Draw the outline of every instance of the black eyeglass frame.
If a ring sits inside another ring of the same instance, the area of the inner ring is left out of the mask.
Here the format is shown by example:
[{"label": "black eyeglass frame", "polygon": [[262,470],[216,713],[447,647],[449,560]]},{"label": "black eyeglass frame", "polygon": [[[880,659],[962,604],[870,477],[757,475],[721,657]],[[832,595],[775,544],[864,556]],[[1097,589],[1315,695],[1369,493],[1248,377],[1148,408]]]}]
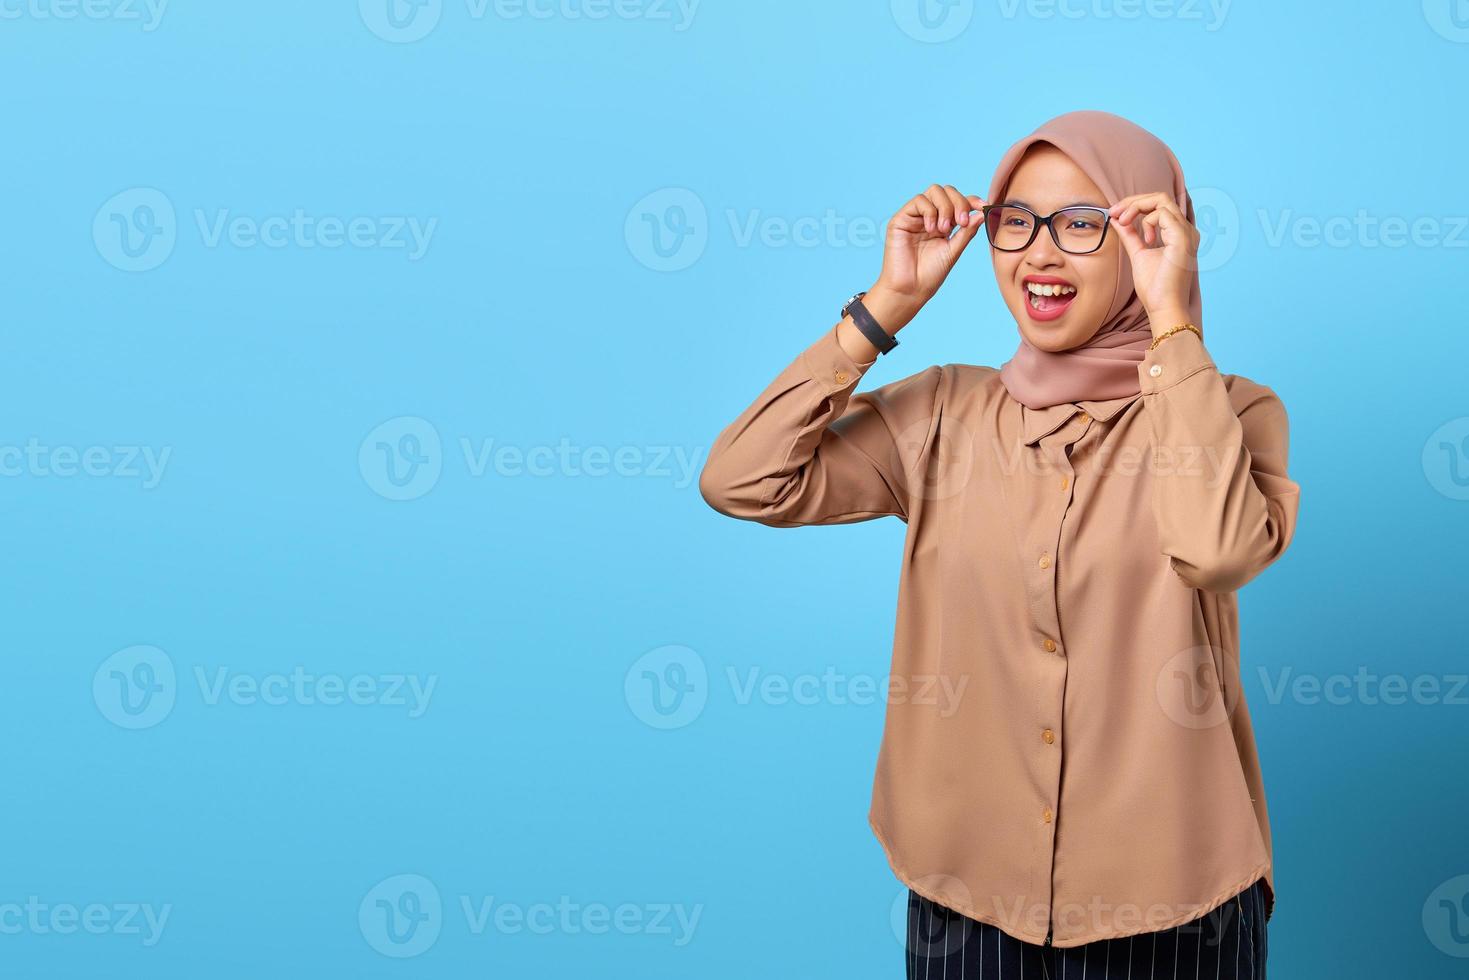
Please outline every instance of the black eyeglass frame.
[{"label": "black eyeglass frame", "polygon": [[[1045,225],[1058,249],[1069,254],[1092,254],[1100,249],[1105,242],[1110,222],[1110,214],[1106,209],[1093,206],[1077,205],[1060,209],[1049,215],[1042,216],[1028,208],[1017,204],[992,204],[981,208],[981,219],[984,223],[987,238],[992,248],[1002,251],[1013,252],[1022,251],[1030,247],[1039,231],[1041,226]],[[1102,232],[1095,247],[1082,253],[1065,248],[1060,241],[1053,223],[1055,217],[1069,212],[1084,211],[1103,214]],[[1001,208],[1013,208],[1023,211],[1036,219],[1031,231],[1031,235],[1023,245],[1013,248],[1006,248],[996,245],[992,237],[988,222],[988,213]]]}]

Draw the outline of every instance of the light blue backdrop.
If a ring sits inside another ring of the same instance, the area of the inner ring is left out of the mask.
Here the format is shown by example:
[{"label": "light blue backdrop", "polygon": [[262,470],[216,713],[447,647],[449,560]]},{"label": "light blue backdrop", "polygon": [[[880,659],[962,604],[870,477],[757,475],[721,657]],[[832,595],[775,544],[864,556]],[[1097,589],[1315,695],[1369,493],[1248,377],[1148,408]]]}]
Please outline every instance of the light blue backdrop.
[{"label": "light blue backdrop", "polygon": [[[1278,869],[1271,966],[1281,977],[1460,977],[1469,963],[1464,573],[1469,477],[1464,281],[1469,238],[1462,100],[1469,77],[1469,6],[1105,0],[906,0],[803,4],[756,0],[449,0],[231,4],[132,0],[0,0],[6,325],[0,369],[0,545],[5,553],[0,975],[11,977],[898,977],[903,957],[891,915],[902,894],[864,820],[884,706],[863,691],[888,668],[902,523],[779,531],[719,517],[699,498],[696,476],[712,438],[878,273],[882,221],[935,179],[981,194],[1002,149],[1054,113],[1105,108],[1152,128],[1178,152],[1202,208],[1208,343],[1221,366],[1272,386],[1289,406],[1302,521],[1289,554],[1242,593],[1245,672],[1270,794]],[[979,247],[862,388],[948,361],[1001,364],[1017,341]],[[654,700],[646,677],[686,664],[684,701]]]}]

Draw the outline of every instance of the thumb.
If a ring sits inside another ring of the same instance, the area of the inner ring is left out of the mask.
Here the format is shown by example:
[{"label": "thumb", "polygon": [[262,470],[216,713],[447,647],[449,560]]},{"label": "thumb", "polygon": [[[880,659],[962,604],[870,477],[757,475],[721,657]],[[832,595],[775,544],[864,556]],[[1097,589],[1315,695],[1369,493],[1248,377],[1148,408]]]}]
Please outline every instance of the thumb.
[{"label": "thumb", "polygon": [[1134,258],[1145,247],[1140,235],[1133,225],[1125,225],[1113,222],[1120,239],[1130,258]]},{"label": "thumb", "polygon": [[952,254],[955,262],[979,233],[983,223],[980,219],[978,214],[969,214],[969,224],[958,226],[950,240]]}]

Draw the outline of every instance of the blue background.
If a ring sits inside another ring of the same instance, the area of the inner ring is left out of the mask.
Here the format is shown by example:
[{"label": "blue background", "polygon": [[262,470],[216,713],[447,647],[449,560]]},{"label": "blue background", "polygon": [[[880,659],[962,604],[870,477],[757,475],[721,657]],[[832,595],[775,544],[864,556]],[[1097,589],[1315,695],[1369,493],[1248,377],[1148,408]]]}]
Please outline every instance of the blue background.
[{"label": "blue background", "polygon": [[[593,19],[581,2],[485,10],[452,0],[387,20],[383,1],[174,3],[152,24],[111,0],[68,19],[66,0],[13,0],[0,19],[6,309],[0,399],[0,547],[5,552],[0,974],[18,977],[900,976],[904,954],[890,917],[902,894],[865,822],[883,704],[742,699],[728,676],[883,675],[888,668],[902,523],[780,530],[720,518],[699,497],[695,476],[712,439],[880,268],[876,225],[935,179],[981,195],[1003,149],[1055,113],[1095,107],[1133,118],[1173,146],[1205,211],[1206,329],[1220,365],[1273,387],[1289,407],[1302,518],[1291,552],[1241,594],[1244,664],[1274,825],[1279,901],[1271,926],[1272,967],[1281,977],[1461,976],[1469,946],[1431,895],[1465,902],[1466,693],[1416,703],[1271,701],[1260,676],[1401,675],[1452,684],[1463,672],[1469,410],[1462,275],[1469,249],[1461,99],[1469,73],[1469,9],[1442,4],[1166,4],[1131,18],[1112,0],[916,7],[916,0],[813,4],[702,1],[691,14],[647,0]],[[945,361],[1000,365],[1018,340],[979,248],[861,385],[866,389]],[[306,230],[272,247],[207,234],[220,215],[252,224],[299,210],[313,221],[369,219],[366,243],[330,247]],[[218,675],[258,684],[299,669],[315,678],[365,678],[367,703],[321,704],[319,686],[268,703],[212,688]],[[642,693],[642,671],[669,646],[708,678],[674,728]],[[103,906],[99,935],[16,918],[32,897],[49,908]],[[547,926],[476,925],[470,907],[576,906]],[[393,218],[437,223],[421,257],[391,246]],[[561,454],[547,467],[475,463],[484,446]],[[156,943],[121,920],[128,902],[170,909]],[[601,902],[646,924],[598,933],[583,911]],[[396,675],[436,685],[420,714],[390,690]],[[1384,240],[1371,221],[1428,219],[1416,243]],[[153,482],[126,448],[170,455]],[[379,898],[424,931],[388,933]],[[688,938],[659,905],[700,916]],[[1334,245],[1312,239],[1311,220],[1344,230]],[[624,456],[611,472],[586,451]]]}]

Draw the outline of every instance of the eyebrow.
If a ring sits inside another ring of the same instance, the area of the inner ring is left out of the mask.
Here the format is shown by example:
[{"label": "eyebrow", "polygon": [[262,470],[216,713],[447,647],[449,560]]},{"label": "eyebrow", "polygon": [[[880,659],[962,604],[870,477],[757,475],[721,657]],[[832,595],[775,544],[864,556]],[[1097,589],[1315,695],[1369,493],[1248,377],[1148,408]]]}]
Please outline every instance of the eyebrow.
[{"label": "eyebrow", "polygon": [[[1100,204],[1089,201],[1080,201],[1061,206],[1064,208],[1071,207],[1092,207],[1105,210],[1108,205]],[[1011,197],[1006,199],[1003,203],[1011,205],[1016,205],[1033,210],[1038,210],[1028,203],[1020,199]]]}]

